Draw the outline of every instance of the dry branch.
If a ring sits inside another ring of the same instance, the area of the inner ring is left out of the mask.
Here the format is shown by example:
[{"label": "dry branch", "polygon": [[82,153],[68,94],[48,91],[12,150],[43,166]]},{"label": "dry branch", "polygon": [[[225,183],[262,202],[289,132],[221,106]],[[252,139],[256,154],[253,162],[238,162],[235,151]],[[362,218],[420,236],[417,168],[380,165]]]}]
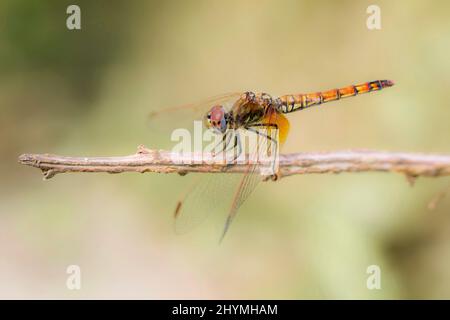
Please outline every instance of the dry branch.
[{"label": "dry branch", "polygon": [[[190,172],[213,173],[223,172],[232,173],[241,173],[247,170],[247,164],[236,164],[228,167],[222,162],[216,162],[211,164],[212,156],[207,154],[197,154],[179,155],[168,151],[147,149],[140,145],[136,154],[118,157],[70,157],[46,154],[24,154],[19,157],[20,163],[41,169],[44,174],[44,179],[48,179],[59,173],[72,172],[106,172],[110,173],[137,172],[175,173],[184,174]],[[282,154],[279,158],[280,177],[298,174],[325,173],[358,172],[378,171],[385,172],[395,172],[405,174],[411,182],[417,177],[422,176],[436,177],[450,175],[450,155],[426,154],[376,151],[364,150],[355,150],[351,151],[322,152],[306,153]],[[203,156],[203,162],[198,160]]]}]

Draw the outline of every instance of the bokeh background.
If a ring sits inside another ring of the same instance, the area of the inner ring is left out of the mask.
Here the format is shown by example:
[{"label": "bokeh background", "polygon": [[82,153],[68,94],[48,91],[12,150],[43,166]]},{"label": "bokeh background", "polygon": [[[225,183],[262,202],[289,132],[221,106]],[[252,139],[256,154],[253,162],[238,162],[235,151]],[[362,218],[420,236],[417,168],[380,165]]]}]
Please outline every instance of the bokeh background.
[{"label": "bokeh background", "polygon": [[[210,240],[207,222],[184,236],[174,234],[172,213],[176,200],[194,177],[150,174],[64,174],[44,182],[39,170],[19,165],[16,158],[22,153],[52,153],[66,155],[124,155],[134,153],[138,144],[156,148],[168,148],[169,137],[156,135],[145,121],[149,111],[196,101],[222,92],[252,90],[280,94],[316,91],[377,79],[394,79],[397,86],[381,92],[354,98],[290,115],[292,129],[284,152],[314,151],[365,148],[397,151],[450,153],[450,114],[450,3],[446,1],[299,1],[50,1],[2,0],[0,10],[0,298],[202,298],[345,299],[450,298],[450,196],[444,197],[433,211],[427,208],[431,199],[450,186],[450,178],[422,178],[411,187],[404,176],[396,174],[368,173],[288,177],[276,183],[262,183],[241,209],[222,245]],[[82,288],[76,292],[66,289],[66,267],[73,264],[81,266]],[[66,8],[70,3],[81,6],[81,30],[71,31],[66,28]],[[371,3],[381,7],[382,30],[368,30],[366,9]],[[382,269],[381,290],[367,290],[367,266],[376,264]]]}]

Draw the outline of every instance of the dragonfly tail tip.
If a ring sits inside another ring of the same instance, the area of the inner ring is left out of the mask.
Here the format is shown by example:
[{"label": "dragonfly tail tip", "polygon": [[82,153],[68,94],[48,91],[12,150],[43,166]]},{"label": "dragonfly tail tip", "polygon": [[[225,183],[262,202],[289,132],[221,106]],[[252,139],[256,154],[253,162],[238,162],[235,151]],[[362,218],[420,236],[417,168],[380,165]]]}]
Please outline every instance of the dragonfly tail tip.
[{"label": "dragonfly tail tip", "polygon": [[388,87],[394,86],[395,84],[395,82],[391,80],[382,80],[381,83],[383,88]]}]

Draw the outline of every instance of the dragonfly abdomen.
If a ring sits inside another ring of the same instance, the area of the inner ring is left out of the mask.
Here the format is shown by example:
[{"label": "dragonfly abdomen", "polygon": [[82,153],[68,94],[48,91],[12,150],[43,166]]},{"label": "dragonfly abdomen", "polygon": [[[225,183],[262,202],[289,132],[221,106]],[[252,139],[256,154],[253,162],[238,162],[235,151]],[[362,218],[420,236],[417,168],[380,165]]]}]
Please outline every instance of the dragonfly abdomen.
[{"label": "dragonfly abdomen", "polygon": [[284,95],[275,100],[279,111],[283,113],[288,113],[300,110],[327,102],[339,100],[343,98],[355,96],[359,94],[366,93],[374,91],[378,91],[386,87],[391,87],[394,83],[389,80],[377,80],[356,85],[352,85],[338,89],[331,90],[314,93],[291,95]]}]

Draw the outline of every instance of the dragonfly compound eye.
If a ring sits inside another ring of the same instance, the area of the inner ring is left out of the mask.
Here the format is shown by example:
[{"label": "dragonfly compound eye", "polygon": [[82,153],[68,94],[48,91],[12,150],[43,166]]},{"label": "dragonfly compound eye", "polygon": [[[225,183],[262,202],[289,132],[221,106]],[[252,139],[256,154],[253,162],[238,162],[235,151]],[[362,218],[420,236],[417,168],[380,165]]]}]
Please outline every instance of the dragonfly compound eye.
[{"label": "dragonfly compound eye", "polygon": [[222,133],[226,132],[227,124],[225,116],[225,110],[222,105],[217,105],[212,107],[210,111],[208,113],[205,120],[206,127],[211,128],[211,127],[220,132]]}]

